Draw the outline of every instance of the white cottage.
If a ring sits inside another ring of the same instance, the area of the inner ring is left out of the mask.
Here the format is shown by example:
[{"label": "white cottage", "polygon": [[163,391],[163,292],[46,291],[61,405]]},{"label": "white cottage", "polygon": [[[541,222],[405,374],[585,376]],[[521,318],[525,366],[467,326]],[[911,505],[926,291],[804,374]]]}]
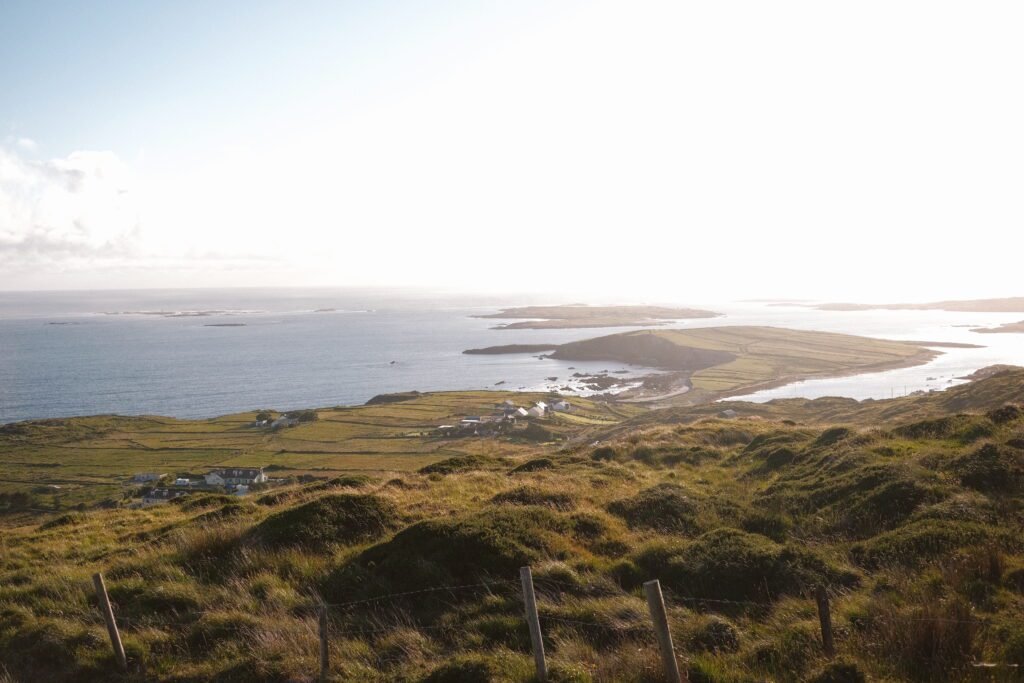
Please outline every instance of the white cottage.
[{"label": "white cottage", "polygon": [[267,477],[261,468],[234,468],[232,469],[220,469],[211,471],[205,475],[205,480],[207,485],[216,486],[247,486],[258,483],[263,483],[267,481]]}]

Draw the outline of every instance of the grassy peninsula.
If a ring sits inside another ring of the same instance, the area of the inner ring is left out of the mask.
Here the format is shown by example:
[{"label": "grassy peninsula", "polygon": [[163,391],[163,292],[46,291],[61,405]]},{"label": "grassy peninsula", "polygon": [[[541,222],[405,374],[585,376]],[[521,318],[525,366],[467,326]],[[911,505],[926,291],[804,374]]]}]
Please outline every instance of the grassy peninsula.
[{"label": "grassy peninsula", "polygon": [[[516,581],[518,566],[532,565],[552,681],[660,681],[660,662],[640,586],[651,577],[662,581],[679,660],[690,681],[1015,680],[1024,653],[1024,369],[1009,368],[939,394],[866,402],[827,399],[731,405],[737,417],[722,418],[712,406],[651,411],[581,401],[581,412],[552,416],[549,441],[529,442],[510,437],[443,439],[419,432],[439,418],[484,405],[509,394],[424,394],[359,408],[321,410],[319,420],[251,440],[244,432],[250,414],[205,421],[107,417],[17,424],[2,433],[4,458],[36,476],[53,464],[119,479],[134,471],[227,462],[279,464],[323,476],[240,498],[206,493],[139,510],[109,503],[79,511],[25,511],[0,514],[0,671],[14,681],[313,681],[319,669],[316,606],[320,600],[339,606],[330,610],[331,681],[532,681],[532,659]],[[89,581],[94,571],[104,571],[128,653],[129,673],[117,673]],[[831,590],[837,657],[829,661],[821,652],[812,589],[821,583]]]},{"label": "grassy peninsula", "polygon": [[718,317],[718,313],[701,309],[635,305],[609,306],[592,306],[580,304],[569,305],[516,307],[503,309],[497,313],[475,316],[481,318],[508,319],[520,319],[520,322],[501,324],[497,329],[553,329],[643,326],[658,326],[672,320]]},{"label": "grassy peninsula", "polygon": [[506,346],[467,350],[476,354],[533,352],[551,349],[550,358],[577,361],[610,361],[662,369],[669,373],[648,378],[642,388],[625,393],[622,397],[632,400],[657,401],[672,400],[695,404],[811,378],[880,371],[922,364],[934,358],[939,353],[924,346],[928,342],[903,342],[832,333],[759,326],[729,326],[686,329],[645,330],[622,333],[554,346],[535,345],[525,348]]}]

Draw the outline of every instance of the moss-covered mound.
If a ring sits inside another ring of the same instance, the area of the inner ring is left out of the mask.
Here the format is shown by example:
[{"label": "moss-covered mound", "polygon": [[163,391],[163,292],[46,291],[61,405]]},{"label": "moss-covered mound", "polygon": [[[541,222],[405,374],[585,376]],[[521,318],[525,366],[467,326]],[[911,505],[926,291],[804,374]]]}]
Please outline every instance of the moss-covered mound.
[{"label": "moss-covered mound", "polygon": [[960,483],[964,486],[985,492],[1017,492],[1024,486],[1024,453],[992,444],[986,444],[969,454],[959,457],[950,463],[950,470],[959,477]]},{"label": "moss-covered mound", "polygon": [[487,578],[514,579],[520,567],[548,558],[566,556],[569,546],[566,536],[571,530],[567,520],[548,509],[537,507],[500,507],[466,515],[421,521],[402,530],[387,542],[369,548],[351,563],[340,568],[328,578],[324,592],[351,600],[353,592],[391,592],[479,581]]},{"label": "moss-covered mound", "polygon": [[491,503],[548,507],[560,510],[570,510],[575,508],[576,502],[574,497],[568,493],[542,489],[530,486],[522,486],[514,489],[497,494],[491,499]]},{"label": "moss-covered mound", "polygon": [[322,497],[308,503],[271,515],[253,529],[249,538],[269,547],[302,547],[310,549],[318,549],[337,544],[350,544],[376,539],[397,526],[399,522],[399,514],[392,502],[376,495],[336,494]]},{"label": "moss-covered mound", "polygon": [[989,411],[986,415],[994,424],[1001,425],[1010,423],[1020,419],[1024,414],[1020,406],[1009,404]]},{"label": "moss-covered mound", "polygon": [[805,593],[821,583],[836,585],[854,585],[858,580],[854,573],[831,565],[811,552],[801,548],[778,544],[764,537],[733,529],[720,528],[704,534],[691,543],[664,544],[660,543],[647,546],[631,558],[631,562],[620,566],[621,577],[624,582],[634,584],[654,578],[680,595],[713,600],[744,600],[766,602],[785,594],[793,595]]},{"label": "moss-covered mound", "polygon": [[80,512],[70,512],[59,516],[45,522],[38,527],[42,531],[76,525],[83,522],[87,519],[87,514]]},{"label": "moss-covered mound", "polygon": [[786,468],[759,496],[763,502],[798,515],[827,512],[833,529],[860,539],[894,527],[907,520],[919,507],[942,500],[947,494],[938,476],[924,469],[900,463],[863,464],[868,457],[859,451],[839,455],[821,454],[807,458],[798,465]]},{"label": "moss-covered mound", "polygon": [[510,472],[510,474],[526,473],[552,469],[555,469],[555,462],[550,458],[542,457],[529,460],[514,468]]},{"label": "moss-covered mound", "polygon": [[695,497],[680,486],[672,484],[661,484],[644,490],[631,497],[618,500],[609,504],[607,509],[611,513],[624,519],[630,527],[654,529],[659,531],[692,534],[698,531],[697,515],[699,507]]},{"label": "moss-covered mound", "polygon": [[374,481],[371,477],[364,475],[342,475],[328,480],[310,485],[305,490],[311,492],[341,488],[359,488],[368,485]]},{"label": "moss-covered mound", "polygon": [[185,511],[190,511],[212,507],[220,506],[237,502],[237,498],[231,495],[214,493],[203,493],[181,496],[170,500],[169,504],[178,506]]},{"label": "moss-covered mound", "polygon": [[945,439],[951,439],[966,443],[990,436],[994,430],[994,426],[991,420],[983,416],[962,414],[921,421],[901,426],[893,430],[893,434],[900,437],[913,440],[930,439],[934,440]]},{"label": "moss-covered mound", "polygon": [[437,474],[446,475],[474,470],[483,469],[486,464],[487,460],[481,456],[473,455],[466,455],[449,458],[426,466],[419,469],[420,474]]},{"label": "moss-covered mound", "polygon": [[856,563],[872,569],[887,566],[915,567],[959,548],[1005,540],[1004,535],[988,526],[969,522],[956,522],[938,519],[922,519],[881,534],[867,541],[854,545],[851,549],[851,555]]}]

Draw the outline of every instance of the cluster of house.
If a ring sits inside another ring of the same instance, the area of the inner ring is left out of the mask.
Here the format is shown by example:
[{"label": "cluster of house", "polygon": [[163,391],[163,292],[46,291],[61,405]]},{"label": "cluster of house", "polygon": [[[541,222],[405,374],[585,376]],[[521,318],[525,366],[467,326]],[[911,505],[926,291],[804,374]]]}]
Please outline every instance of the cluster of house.
[{"label": "cluster of house", "polygon": [[[227,489],[240,496],[248,493],[250,485],[266,483],[268,479],[262,468],[228,468],[213,470],[205,474],[202,480],[179,477],[175,479],[173,486],[155,487],[142,496],[142,505],[147,506],[164,503],[195,491]],[[139,473],[132,478],[133,483],[145,484],[162,481],[167,475],[155,473]]]},{"label": "cluster of house", "polygon": [[498,434],[505,432],[512,428],[519,420],[543,418],[553,412],[570,412],[573,406],[567,401],[560,399],[551,403],[538,401],[528,408],[517,405],[509,399],[495,406],[491,415],[469,416],[461,418],[457,424],[450,424],[440,425],[436,431],[443,436],[465,436],[469,435],[478,436]]},{"label": "cluster of house", "polygon": [[258,420],[253,424],[257,427],[263,427],[275,430],[288,427],[292,427],[298,425],[300,421],[297,418],[284,415],[278,417],[273,419]]}]

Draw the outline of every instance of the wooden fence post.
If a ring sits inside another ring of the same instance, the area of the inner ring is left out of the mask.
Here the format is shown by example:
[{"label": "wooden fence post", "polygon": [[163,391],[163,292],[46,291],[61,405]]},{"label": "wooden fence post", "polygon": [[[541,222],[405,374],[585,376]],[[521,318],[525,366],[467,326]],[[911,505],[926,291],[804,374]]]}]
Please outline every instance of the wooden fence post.
[{"label": "wooden fence post", "polygon": [[827,592],[824,586],[819,585],[816,590],[816,599],[821,631],[823,650],[825,655],[830,658],[835,655],[829,600]]},{"label": "wooden fence post", "polygon": [[675,655],[662,592],[659,580],[652,580],[643,584],[649,610],[657,637],[666,678],[669,683],[681,683],[681,678]]},{"label": "wooden fence post", "polygon": [[320,652],[320,670],[319,681],[323,683],[328,680],[329,674],[329,651],[328,628],[328,609],[327,605],[322,603],[319,609],[319,630]]},{"label": "wooden fence post", "polygon": [[123,672],[127,671],[127,663],[126,656],[109,599],[102,573],[95,573],[93,577],[94,586],[106,624],[110,640],[119,669]]},{"label": "wooden fence post", "polygon": [[520,569],[520,576],[522,587],[526,618],[530,634],[538,681],[544,683],[547,679],[547,673],[546,662],[541,630],[537,608],[531,568],[527,566]]}]

